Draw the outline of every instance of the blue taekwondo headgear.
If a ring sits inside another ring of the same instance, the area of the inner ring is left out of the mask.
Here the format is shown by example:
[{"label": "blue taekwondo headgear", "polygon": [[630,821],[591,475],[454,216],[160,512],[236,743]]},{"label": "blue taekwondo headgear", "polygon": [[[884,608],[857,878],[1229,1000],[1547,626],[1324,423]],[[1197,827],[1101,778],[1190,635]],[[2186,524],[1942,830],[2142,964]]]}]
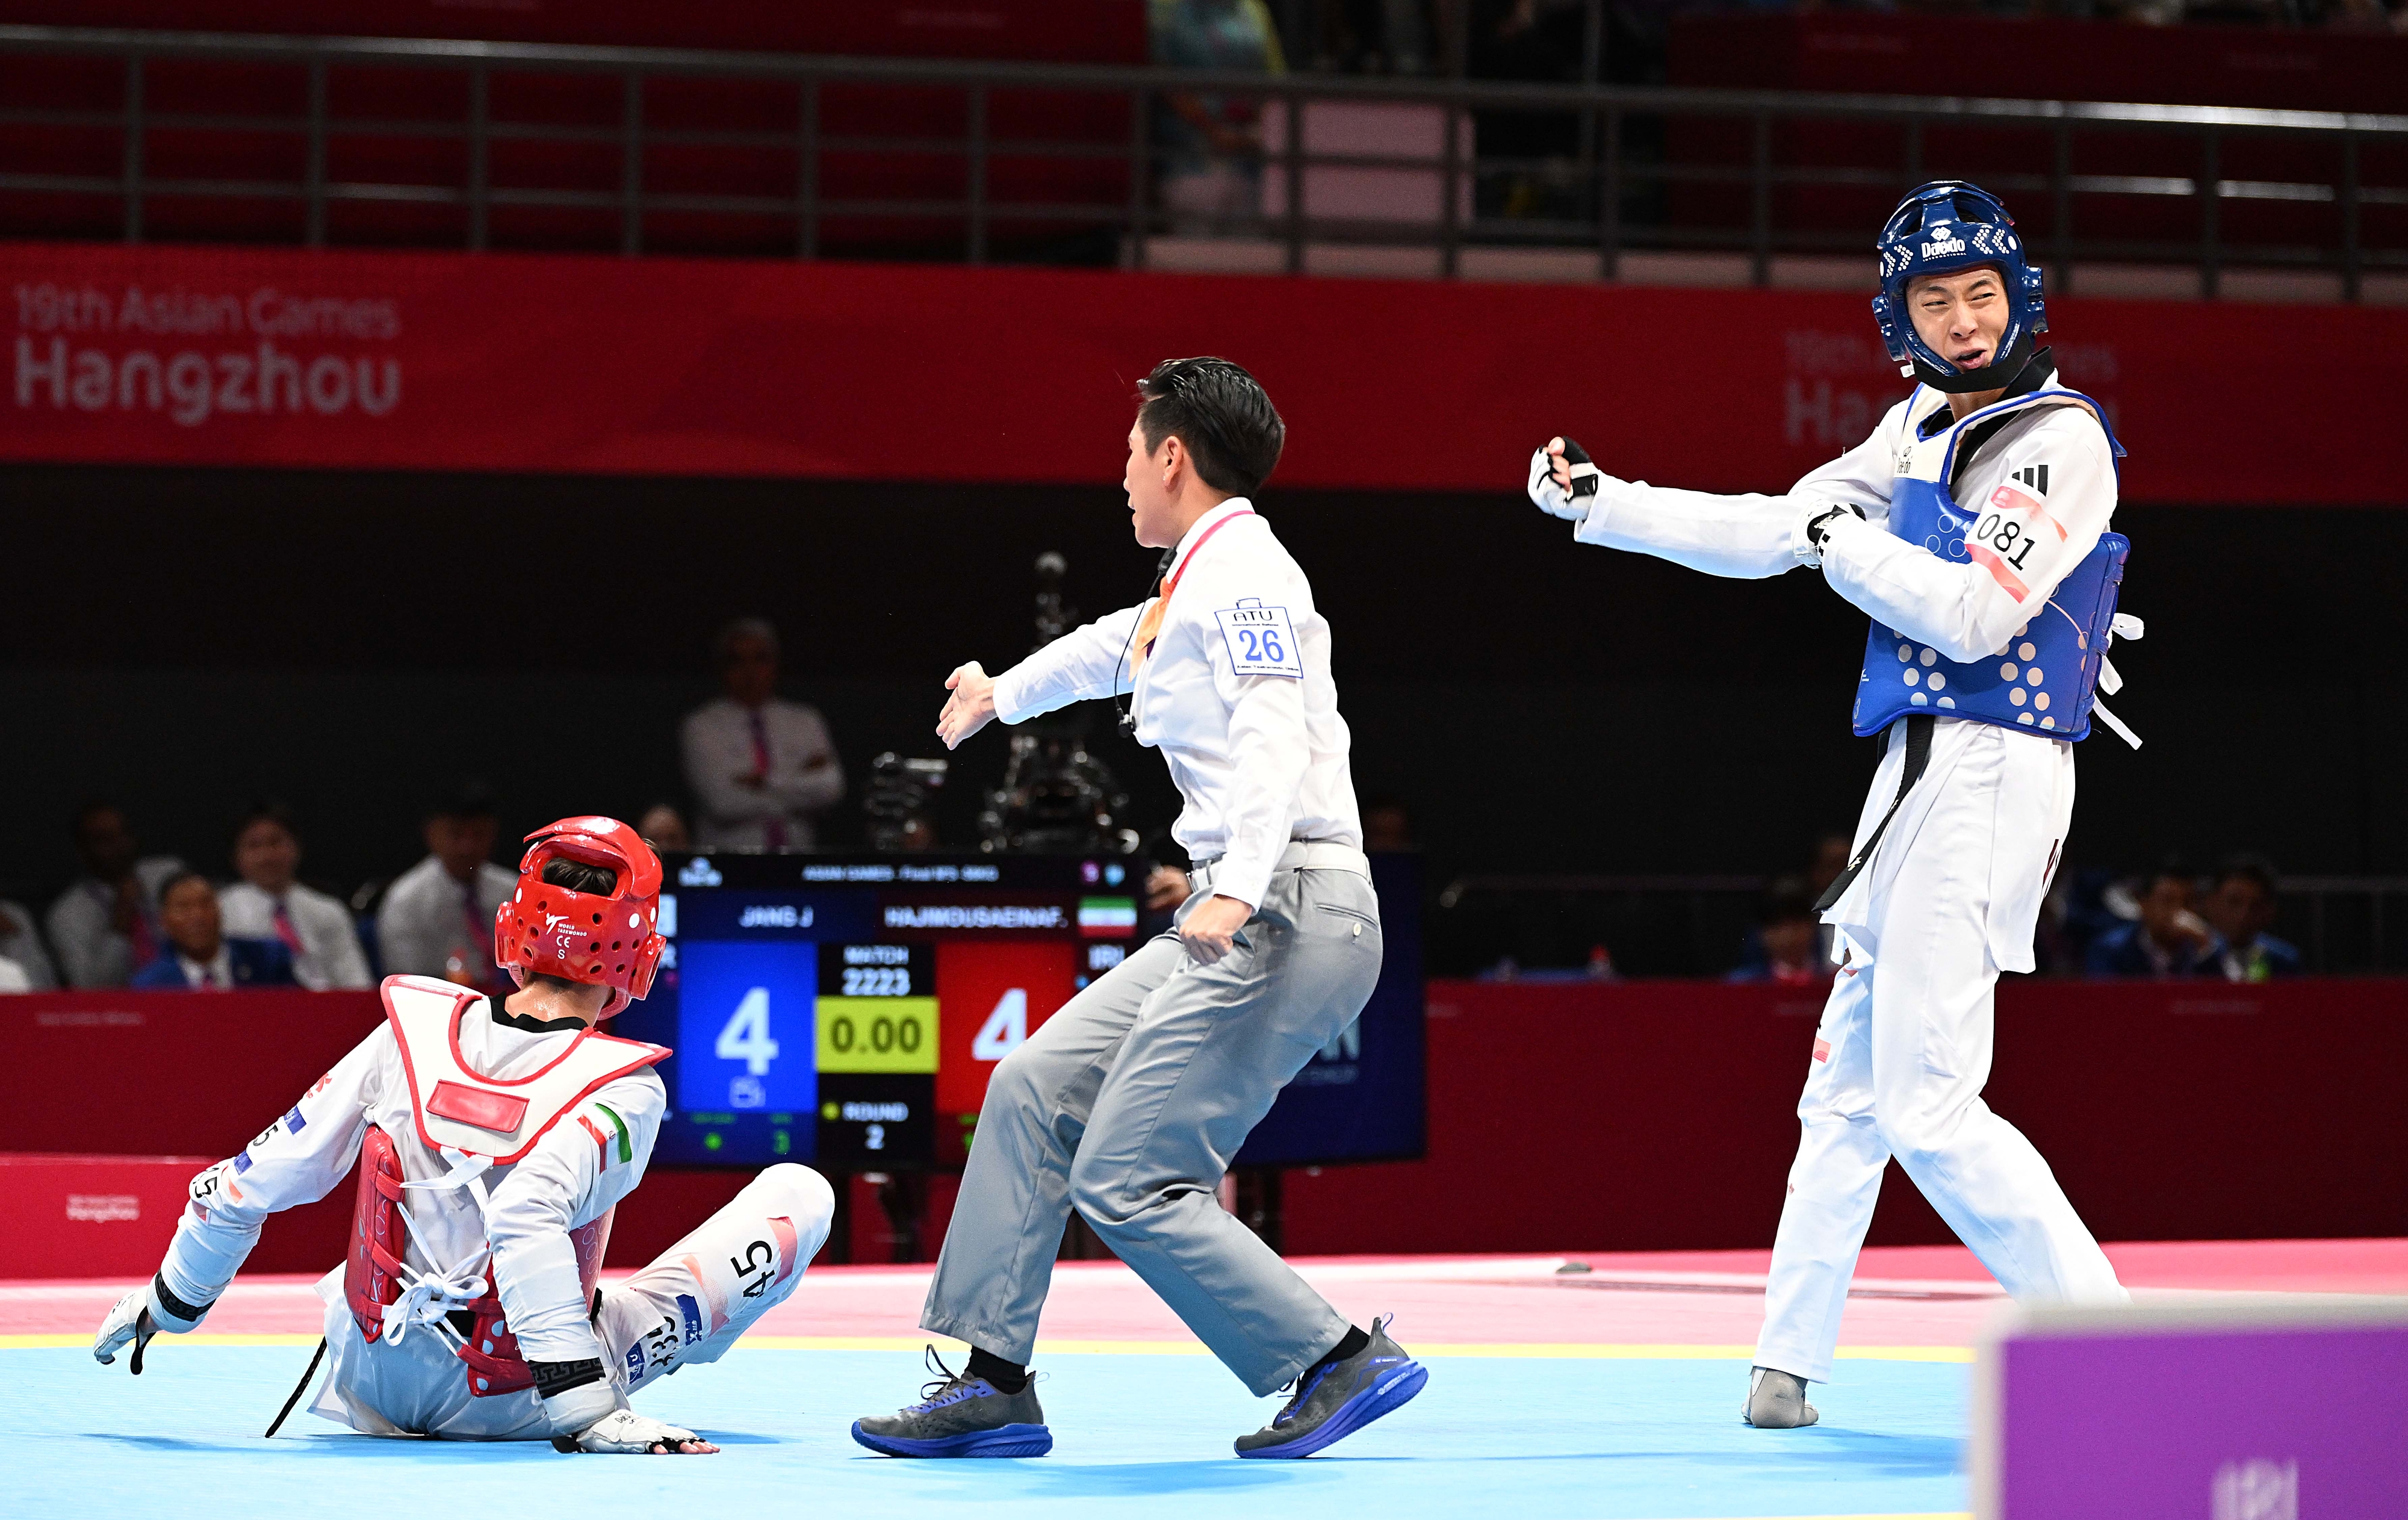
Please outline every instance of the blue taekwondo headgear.
[{"label": "blue taekwondo headgear", "polygon": [[[1879,238],[1881,294],[1873,298],[1872,308],[1886,349],[1902,374],[1943,392],[1966,393],[1998,389],[2021,370],[2038,334],[2046,330],[2042,269],[2028,263],[2012,218],[1999,199],[1966,180],[1934,180],[1912,191],[1890,215]],[[2000,265],[2010,316],[1997,354],[1979,370],[1960,371],[1920,340],[1906,305],[1905,291],[1913,279],[1956,272],[1984,265]]]}]

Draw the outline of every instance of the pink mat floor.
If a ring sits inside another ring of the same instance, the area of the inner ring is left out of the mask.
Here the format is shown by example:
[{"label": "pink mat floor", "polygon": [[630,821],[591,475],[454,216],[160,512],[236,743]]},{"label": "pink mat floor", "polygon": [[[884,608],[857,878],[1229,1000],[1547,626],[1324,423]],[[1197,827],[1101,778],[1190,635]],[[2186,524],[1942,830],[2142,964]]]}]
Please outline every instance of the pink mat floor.
[{"label": "pink mat floor", "polygon": [[[1741,1346],[1755,1341],[1769,1251],[1547,1255],[1310,1258],[1296,1263],[1336,1306],[1359,1323],[1375,1313],[1398,1313],[1397,1334],[1409,1345],[1566,1343]],[[2281,1292],[2408,1294],[2408,1240],[2117,1243],[2106,1249],[2138,1297],[2188,1293]],[[1968,1346],[2001,1297],[1971,1254],[1956,1246],[1868,1249],[1861,1262],[1842,1342],[1858,1346]],[[817,1268],[755,1333],[784,1337],[912,1339],[930,1268]],[[1192,1342],[1185,1330],[1126,1269],[1109,1263],[1063,1263],[1047,1310],[1045,1337],[1055,1341]],[[87,1335],[129,1283],[110,1281],[0,1282],[0,1337]],[[320,1311],[307,1277],[262,1276],[240,1279],[209,1319],[207,1331],[221,1335],[316,1335]]]}]

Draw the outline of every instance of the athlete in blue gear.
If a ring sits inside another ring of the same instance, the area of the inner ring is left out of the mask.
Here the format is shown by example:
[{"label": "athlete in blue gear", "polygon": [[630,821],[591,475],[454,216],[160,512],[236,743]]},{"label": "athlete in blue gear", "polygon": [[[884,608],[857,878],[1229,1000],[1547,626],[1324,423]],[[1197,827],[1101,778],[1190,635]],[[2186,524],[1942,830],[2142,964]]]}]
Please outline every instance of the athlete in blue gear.
[{"label": "athlete in blue gear", "polygon": [[1813,1424],[1805,1384],[1828,1380],[1849,1284],[1886,1162],[1894,1156],[1958,1235],[2016,1298],[2120,1302],[2116,1274],[2033,1145],[1980,1097],[1991,1065],[1993,989],[2000,970],[2030,971],[2036,915],[2068,833],[2074,794],[2073,742],[2088,734],[2098,688],[2116,689],[2106,645],[2140,627],[2114,611],[2128,542],[2107,529],[2116,499],[2116,445],[2095,403],[2060,386],[2047,349],[2041,278],[2002,205],[1965,181],[1933,181],[1908,194],[1883,228],[1876,319],[1892,359],[1918,383],[1863,443],[1778,495],[1711,495],[1616,480],[1559,437],[1532,456],[1529,494],[1543,509],[1574,522],[1576,540],[1653,554],[1711,574],[1755,579],[1809,566],[1873,620],[1855,716],[1857,732],[1887,735],[1844,872],[1819,904],[1842,961],[1814,1043],[1744,1417],[1758,1427]]}]

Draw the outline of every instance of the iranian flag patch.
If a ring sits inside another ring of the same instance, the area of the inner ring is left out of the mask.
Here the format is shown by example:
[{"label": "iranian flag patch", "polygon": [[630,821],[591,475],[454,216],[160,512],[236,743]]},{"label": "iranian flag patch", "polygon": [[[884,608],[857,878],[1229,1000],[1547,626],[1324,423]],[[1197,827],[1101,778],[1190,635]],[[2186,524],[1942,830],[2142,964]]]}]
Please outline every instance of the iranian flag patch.
[{"label": "iranian flag patch", "polygon": [[597,1102],[593,1105],[608,1122],[615,1135],[607,1133],[585,1114],[578,1114],[578,1122],[596,1142],[599,1153],[599,1169],[607,1171],[612,1163],[614,1148],[617,1161],[623,1164],[632,1161],[632,1144],[624,1120],[609,1105]]}]

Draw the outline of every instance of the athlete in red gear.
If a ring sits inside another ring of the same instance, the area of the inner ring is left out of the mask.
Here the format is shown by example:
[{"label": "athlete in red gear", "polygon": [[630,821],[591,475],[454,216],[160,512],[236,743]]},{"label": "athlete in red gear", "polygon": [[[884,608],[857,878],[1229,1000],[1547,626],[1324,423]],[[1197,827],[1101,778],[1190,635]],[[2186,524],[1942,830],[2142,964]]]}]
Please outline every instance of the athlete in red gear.
[{"label": "athlete in red gear", "polygon": [[394,976],[382,984],[387,1021],[241,1152],[195,1176],[171,1246],[151,1283],[121,1299],[94,1338],[94,1357],[108,1365],[130,1343],[136,1374],[152,1335],[194,1330],[241,1266],[268,1215],[323,1197],[361,1162],[351,1259],[319,1282],[331,1364],[310,1411],[367,1434],[552,1441],[564,1451],[706,1455],[718,1449],[691,1431],[634,1412],[628,1396],[685,1366],[716,1360],[761,1314],[788,1297],[830,1228],[834,1195],[819,1174],[792,1163],[768,1168],[709,1221],[624,1285],[595,1291],[613,1207],[640,1183],[667,1098],[652,1067],[667,1050],[600,1033],[596,1025],[648,992],[665,942],[656,928],[661,869],[653,851],[623,822],[578,816],[531,835],[516,892],[495,918],[495,960],[520,985],[502,998],[428,978]]}]

